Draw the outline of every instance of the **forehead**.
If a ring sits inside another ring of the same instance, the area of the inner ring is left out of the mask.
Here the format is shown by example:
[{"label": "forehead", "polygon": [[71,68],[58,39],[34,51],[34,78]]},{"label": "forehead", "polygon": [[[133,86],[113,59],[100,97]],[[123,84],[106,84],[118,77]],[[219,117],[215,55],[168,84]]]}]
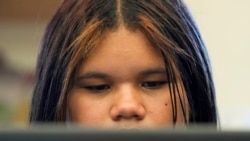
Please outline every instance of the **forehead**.
[{"label": "forehead", "polygon": [[152,67],[158,67],[164,68],[164,63],[163,58],[159,50],[158,50],[152,45],[150,43],[147,39],[144,34],[139,31],[131,31],[121,26],[118,30],[107,33],[105,37],[91,52],[84,62],[80,65],[80,72],[82,73],[87,71],[96,70],[110,71],[114,72],[115,70],[120,72],[120,68],[128,70],[133,71],[140,69]]}]

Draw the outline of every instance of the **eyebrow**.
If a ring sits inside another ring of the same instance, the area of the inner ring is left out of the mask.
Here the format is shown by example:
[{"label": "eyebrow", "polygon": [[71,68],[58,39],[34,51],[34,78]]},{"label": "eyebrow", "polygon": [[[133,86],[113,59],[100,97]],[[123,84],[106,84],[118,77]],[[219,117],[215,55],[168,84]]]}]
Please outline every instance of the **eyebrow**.
[{"label": "eyebrow", "polygon": [[94,78],[99,79],[104,79],[109,77],[110,76],[105,73],[99,72],[89,72],[85,74],[78,77],[77,80],[86,79]]},{"label": "eyebrow", "polygon": [[[89,72],[78,77],[77,80],[88,79],[106,79],[110,77],[108,74],[100,72],[96,72],[92,71],[94,72]],[[140,77],[141,76],[147,76],[157,74],[165,75],[166,74],[166,70],[163,68],[148,68],[150,69],[146,69],[138,73]]]},{"label": "eyebrow", "polygon": [[166,74],[166,70],[163,68],[149,68],[151,69],[147,69],[141,72],[140,71],[140,75],[144,76],[156,74]]}]

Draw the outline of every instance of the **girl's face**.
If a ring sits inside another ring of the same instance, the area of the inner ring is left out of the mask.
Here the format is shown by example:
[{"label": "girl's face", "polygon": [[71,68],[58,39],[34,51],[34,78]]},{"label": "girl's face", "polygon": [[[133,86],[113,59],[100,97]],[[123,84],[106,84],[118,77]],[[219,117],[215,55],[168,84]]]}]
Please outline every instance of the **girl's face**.
[{"label": "girl's face", "polygon": [[[125,129],[135,128],[162,127],[172,125],[173,121],[173,114],[169,88],[169,83],[166,73],[164,61],[159,51],[153,48],[152,46],[143,34],[137,31],[136,32],[132,32],[121,26],[117,31],[109,33],[102,41],[92,52],[86,60],[81,65],[73,88],[69,96],[68,105],[68,115],[71,122],[87,126],[96,127],[127,128]],[[180,93],[181,98],[177,97],[176,106],[177,104],[177,124],[184,125],[184,118],[180,103],[180,99],[187,101],[184,92]],[[187,104],[185,108],[188,112]]]}]

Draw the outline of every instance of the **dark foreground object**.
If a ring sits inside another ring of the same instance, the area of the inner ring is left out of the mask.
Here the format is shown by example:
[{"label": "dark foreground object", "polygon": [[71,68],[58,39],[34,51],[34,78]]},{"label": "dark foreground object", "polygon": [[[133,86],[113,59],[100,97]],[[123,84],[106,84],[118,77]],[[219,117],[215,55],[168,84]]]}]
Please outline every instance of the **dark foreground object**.
[{"label": "dark foreground object", "polygon": [[89,129],[77,128],[69,127],[71,128],[44,126],[38,128],[33,127],[27,128],[0,128],[0,141],[60,141],[176,141],[174,140],[187,141],[215,141],[219,140],[228,141],[250,141],[250,131],[222,131],[201,127],[203,128],[187,129],[170,129],[148,130],[109,130]]}]

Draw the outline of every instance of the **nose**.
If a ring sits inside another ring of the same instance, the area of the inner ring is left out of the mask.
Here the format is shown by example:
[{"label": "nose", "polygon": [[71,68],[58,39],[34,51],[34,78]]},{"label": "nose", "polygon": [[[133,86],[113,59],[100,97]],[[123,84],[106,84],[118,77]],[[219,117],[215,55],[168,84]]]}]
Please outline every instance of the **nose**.
[{"label": "nose", "polygon": [[136,120],[140,120],[144,119],[145,115],[145,108],[140,97],[140,94],[133,89],[131,88],[124,88],[124,89],[117,93],[116,96],[115,101],[111,108],[110,113],[111,117],[113,121],[128,120],[132,119]]}]

